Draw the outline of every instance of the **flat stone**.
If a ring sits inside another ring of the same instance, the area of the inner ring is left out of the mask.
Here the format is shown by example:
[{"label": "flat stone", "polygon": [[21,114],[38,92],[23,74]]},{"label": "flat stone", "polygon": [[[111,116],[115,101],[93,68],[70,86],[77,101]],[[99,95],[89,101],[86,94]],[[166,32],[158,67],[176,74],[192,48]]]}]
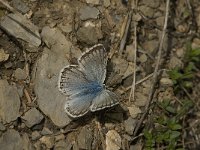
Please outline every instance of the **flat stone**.
[{"label": "flat stone", "polygon": [[130,135],[132,135],[136,125],[136,120],[131,117],[130,116],[127,120],[126,119],[124,123],[125,129],[125,131]]},{"label": "flat stone", "polygon": [[10,123],[10,122],[15,120],[20,116],[19,112],[20,106],[20,100],[19,96],[17,92],[16,86],[12,86],[8,84],[7,80],[0,80],[0,112],[0,118],[3,122],[4,123]]},{"label": "flat stone", "polygon": [[121,149],[121,143],[122,145],[121,141],[122,142],[120,135],[116,132],[118,131],[113,130],[109,130],[106,134],[106,150],[117,150]]},{"label": "flat stone", "polygon": [[55,141],[65,140],[63,139],[65,139],[65,135],[64,134],[60,134],[55,136]]},{"label": "flat stone", "polygon": [[52,136],[44,136],[40,138],[41,143],[45,144],[48,149],[50,149],[54,146],[55,138]]},{"label": "flat stone", "polygon": [[87,3],[92,4],[99,4],[100,0],[86,0]]},{"label": "flat stone", "polygon": [[8,60],[9,56],[9,54],[6,54],[3,49],[0,49],[0,62],[4,62],[4,61]]},{"label": "flat stone", "polygon": [[16,79],[21,80],[25,80],[27,78],[27,74],[26,74],[25,70],[21,69],[22,68],[18,68],[14,71],[14,75]]},{"label": "flat stone", "polygon": [[54,150],[71,150],[72,148],[72,143],[70,143],[66,140],[62,140],[58,142],[57,142],[54,147]]},{"label": "flat stone", "polygon": [[147,6],[152,8],[156,8],[159,7],[160,3],[160,0],[150,0],[142,2]]},{"label": "flat stone", "polygon": [[77,32],[77,39],[80,41],[85,43],[89,45],[93,45],[97,43],[99,38],[100,40],[102,37],[101,30],[95,27],[89,26],[87,27],[81,27]]},{"label": "flat stone", "polygon": [[[127,78],[128,77],[134,73],[135,67],[134,69],[134,64],[130,62],[129,64],[128,62],[128,66],[127,69],[124,73],[123,75],[123,79]],[[129,83],[132,84],[132,83],[133,82]]]},{"label": "flat stone", "polygon": [[6,128],[0,121],[0,131],[5,131],[6,129]]},{"label": "flat stone", "polygon": [[161,78],[160,83],[161,86],[173,86],[173,81],[171,79],[167,78]]},{"label": "flat stone", "polygon": [[169,65],[169,69],[173,69],[177,67],[179,68],[183,67],[183,62],[181,61],[182,60],[175,56],[172,56],[171,58],[170,56]]},{"label": "flat stone", "polygon": [[47,128],[45,127],[44,127],[41,132],[42,135],[51,135],[53,132]]},{"label": "flat stone", "polygon": [[110,0],[104,0],[104,3],[103,3],[105,7],[109,7],[111,3]]},{"label": "flat stone", "polygon": [[158,40],[148,40],[150,41],[145,41],[142,46],[143,46],[144,50],[145,50],[150,53],[152,54],[153,53],[157,50],[158,46]]},{"label": "flat stone", "polygon": [[118,72],[118,74],[123,75],[124,75],[124,74],[127,70],[129,64],[127,60],[121,57],[117,57],[113,56],[112,60],[111,60],[113,64],[113,68],[115,72]]},{"label": "flat stone", "polygon": [[59,92],[58,87],[58,82],[60,70],[65,66],[70,64],[69,63],[66,58],[70,53],[70,51],[72,47],[72,45],[65,37],[60,31],[55,28],[44,27],[41,34],[45,43],[52,49],[44,48],[43,52],[41,56],[37,61],[34,70],[36,71],[32,73],[35,85],[34,89],[36,94],[38,98],[38,104],[41,111],[53,121],[53,123],[59,127],[63,127],[70,123],[72,121],[71,120],[65,112],[63,107],[66,100],[66,96],[65,96]]},{"label": "flat stone", "polygon": [[41,134],[37,131],[33,131],[31,134],[31,139],[34,140],[38,140],[41,136]]},{"label": "flat stone", "polygon": [[11,129],[9,130],[4,133],[3,134],[0,138],[0,146],[2,150],[23,150],[21,149],[26,150],[33,150],[33,148],[29,140],[27,135],[26,134],[21,137],[17,131],[13,129]]},{"label": "flat stone", "polygon": [[154,9],[152,9],[152,8],[145,5],[143,5],[139,7],[139,9],[144,15],[145,16],[149,18],[152,18],[154,15]]},{"label": "flat stone", "polygon": [[85,6],[81,8],[79,12],[80,14],[80,19],[83,20],[93,19],[97,19],[100,12],[99,11],[97,8],[88,6]]},{"label": "flat stone", "polygon": [[135,96],[135,100],[134,104],[137,106],[141,106],[141,107],[146,105],[146,104],[148,97],[142,93],[138,92],[136,92]]},{"label": "flat stone", "polygon": [[142,54],[139,58],[139,60],[141,63],[145,63],[147,60],[147,55],[146,54]]},{"label": "flat stone", "polygon": [[80,132],[78,136],[78,145],[79,149],[91,149],[93,138],[92,131],[87,128],[89,127],[83,127]]},{"label": "flat stone", "polygon": [[126,51],[125,52],[127,56],[127,61],[133,62],[134,61],[134,57],[135,53],[134,55],[134,49],[135,49],[133,44],[129,45],[126,46]]},{"label": "flat stone", "polygon": [[27,42],[28,42],[30,48],[26,50],[28,50],[31,52],[35,52],[39,49],[36,48],[41,44],[41,39],[38,28],[24,16],[18,13],[19,14],[9,14],[2,19],[0,23],[0,25],[7,33],[11,35],[17,39],[23,40]]},{"label": "flat stone", "polygon": [[40,123],[44,117],[43,116],[36,108],[33,108],[29,110],[24,114],[26,115],[22,116],[22,119],[26,121],[23,122],[27,125],[26,126],[30,128],[31,127],[35,125]]},{"label": "flat stone", "polygon": [[26,4],[26,3],[21,0],[12,0],[12,2],[11,2],[14,8],[15,8],[24,14],[28,12],[30,9]]},{"label": "flat stone", "polygon": [[130,106],[132,107],[128,107],[129,112],[132,118],[136,118],[138,115],[139,114],[141,113],[141,109],[138,107],[134,105]]}]

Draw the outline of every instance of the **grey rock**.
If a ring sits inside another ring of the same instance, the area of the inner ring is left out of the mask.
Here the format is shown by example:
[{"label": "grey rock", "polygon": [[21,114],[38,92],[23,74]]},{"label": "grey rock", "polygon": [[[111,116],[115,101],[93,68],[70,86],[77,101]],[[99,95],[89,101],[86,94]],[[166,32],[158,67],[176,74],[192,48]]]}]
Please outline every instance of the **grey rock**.
[{"label": "grey rock", "polygon": [[54,146],[55,138],[52,136],[44,136],[40,138],[41,143],[45,144],[48,149],[50,149]]},{"label": "grey rock", "polygon": [[31,139],[34,140],[38,140],[41,136],[41,134],[37,131],[33,131],[31,135]]},{"label": "grey rock", "polygon": [[72,143],[70,143],[66,140],[62,140],[58,142],[57,142],[54,147],[54,150],[71,150],[72,148]]},{"label": "grey rock", "polygon": [[181,61],[182,60],[173,55],[174,56],[170,57],[169,64],[169,68],[172,69],[176,68],[176,67],[180,68],[183,67],[183,62]]},{"label": "grey rock", "polygon": [[55,136],[55,141],[59,141],[65,139],[65,135],[64,134],[60,134]]},{"label": "grey rock", "polygon": [[118,132],[114,130],[109,130],[106,134],[106,150],[117,150],[121,149],[122,144],[122,140]]},{"label": "grey rock", "polygon": [[135,96],[135,100],[134,104],[137,106],[145,106],[148,98],[147,96],[140,92],[136,92]]},{"label": "grey rock", "polygon": [[109,7],[111,3],[110,0],[104,0],[104,3],[103,3],[105,7]]},{"label": "grey rock", "polygon": [[59,24],[58,26],[62,31],[66,33],[70,33],[73,29],[73,28],[72,24],[68,24],[62,25],[64,24]]},{"label": "grey rock", "polygon": [[87,126],[86,126],[82,128],[78,136],[78,145],[79,149],[91,149],[93,137],[91,129],[90,131]]},{"label": "grey rock", "polygon": [[26,115],[22,116],[22,119],[26,121],[23,122],[27,125],[26,126],[30,128],[31,127],[35,125],[40,123],[44,117],[43,116],[36,108],[33,108],[29,110],[24,114]]},{"label": "grey rock", "polygon": [[139,114],[141,113],[141,109],[138,107],[134,105],[127,107],[129,111],[130,115],[132,118],[136,118],[138,115]]},{"label": "grey rock", "polygon": [[102,37],[101,30],[95,27],[87,26],[89,27],[81,27],[77,32],[77,36],[78,40],[85,43],[89,45],[93,45],[97,43],[99,38],[100,40]]},{"label": "grey rock", "polygon": [[24,93],[24,85],[20,84],[18,84],[16,85],[18,93],[21,99],[23,97]]},{"label": "grey rock", "polygon": [[10,130],[9,130],[4,133],[3,134],[0,138],[0,144],[1,150],[23,150],[21,149],[26,150],[32,150],[33,148],[29,140],[27,135],[25,134],[21,136],[23,137],[20,137],[19,133],[16,131],[12,129]]},{"label": "grey rock", "polygon": [[87,3],[92,4],[99,4],[100,0],[86,0]]},{"label": "grey rock", "polygon": [[28,134],[24,133],[21,138],[22,139],[23,149],[24,150],[36,150],[32,147],[34,146],[32,145],[28,136]]},{"label": "grey rock", "polygon": [[41,34],[43,39],[48,46],[52,48],[50,49],[45,48],[43,52],[41,57],[38,59],[34,68],[35,72],[32,73],[35,85],[34,89],[36,94],[38,98],[38,103],[39,107],[43,113],[49,117],[53,122],[56,126],[63,127],[71,122],[71,120],[65,112],[63,107],[66,100],[66,96],[65,96],[59,92],[57,82],[58,84],[58,78],[60,71],[64,66],[69,65],[69,63],[66,58],[66,55],[69,55],[72,45],[65,37],[60,31],[54,28],[52,29],[48,27],[44,27]]},{"label": "grey rock", "polygon": [[12,62],[9,61],[9,62],[4,63],[4,67],[7,69],[12,67],[13,63],[12,65]]},{"label": "grey rock", "polygon": [[152,8],[145,5],[143,5],[139,7],[139,9],[144,15],[145,16],[149,18],[152,18],[154,15],[154,9],[152,9]]},{"label": "grey rock", "polygon": [[81,8],[79,14],[80,12],[80,19],[82,20],[93,19],[97,19],[99,14],[100,13],[98,9],[94,7],[85,6]]},{"label": "grey rock", "polygon": [[160,83],[161,86],[173,86],[173,81],[171,79],[167,78],[161,78]]},{"label": "grey rock", "polygon": [[0,131],[5,131],[6,129],[6,128],[0,121]]},{"label": "grey rock", "polygon": [[21,12],[25,14],[26,13],[31,9],[26,5],[27,4],[20,0],[12,0],[12,2],[11,2],[14,8],[15,8]]},{"label": "grey rock", "polygon": [[148,6],[152,8],[156,8],[159,7],[160,4],[160,0],[147,0],[149,1],[144,1],[144,5]]},{"label": "grey rock", "polygon": [[152,54],[153,53],[157,50],[158,44],[159,43],[158,40],[150,40],[145,42],[144,41],[143,46],[145,50],[146,51]]},{"label": "grey rock", "polygon": [[21,80],[25,80],[27,78],[27,74],[26,74],[25,70],[21,69],[22,68],[18,68],[14,71],[14,75],[16,79]]},{"label": "grey rock", "polygon": [[4,62],[4,61],[8,60],[9,56],[9,54],[6,54],[3,49],[0,49],[0,62]]},{"label": "grey rock", "polygon": [[142,150],[143,149],[143,145],[140,143],[138,143],[134,145],[130,145],[130,149],[128,150]]},{"label": "grey rock", "polygon": [[132,135],[136,125],[136,120],[131,117],[130,116],[127,120],[126,119],[124,123],[125,129],[125,131],[130,135]]},{"label": "grey rock", "polygon": [[44,127],[41,132],[42,135],[51,135],[53,132],[48,129],[49,128]]},{"label": "grey rock", "polygon": [[28,42],[30,49],[26,49],[29,50],[31,52],[36,52],[37,50],[36,46],[37,47],[41,44],[41,40],[39,32],[37,27],[33,24],[27,19],[22,15],[18,13],[19,14],[9,14],[1,20],[0,25],[7,33],[13,36],[18,39],[23,40],[27,42]]},{"label": "grey rock", "polygon": [[141,63],[145,63],[147,60],[147,55],[146,54],[142,54],[139,58],[139,60]]},{"label": "grey rock", "polygon": [[15,120],[20,116],[19,112],[20,106],[20,99],[15,86],[12,86],[8,84],[7,80],[0,80],[0,112],[0,118],[3,122],[4,123],[8,123]]}]

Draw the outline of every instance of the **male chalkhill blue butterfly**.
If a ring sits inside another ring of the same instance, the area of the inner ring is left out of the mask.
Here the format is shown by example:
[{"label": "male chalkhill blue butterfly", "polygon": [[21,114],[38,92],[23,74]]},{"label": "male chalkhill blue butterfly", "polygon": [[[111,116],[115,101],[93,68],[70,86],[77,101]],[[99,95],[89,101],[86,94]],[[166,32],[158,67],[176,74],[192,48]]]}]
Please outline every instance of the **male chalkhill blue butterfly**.
[{"label": "male chalkhill blue butterfly", "polygon": [[94,112],[106,108],[111,107],[119,103],[119,97],[114,93],[106,89],[104,83],[106,76],[107,57],[107,53],[103,45],[99,44],[92,47],[85,52],[78,60],[78,65],[70,65],[63,68],[60,73],[59,80],[59,89],[63,94],[67,95],[67,99],[64,108],[67,114],[73,118],[80,117],[84,115],[89,111]]}]

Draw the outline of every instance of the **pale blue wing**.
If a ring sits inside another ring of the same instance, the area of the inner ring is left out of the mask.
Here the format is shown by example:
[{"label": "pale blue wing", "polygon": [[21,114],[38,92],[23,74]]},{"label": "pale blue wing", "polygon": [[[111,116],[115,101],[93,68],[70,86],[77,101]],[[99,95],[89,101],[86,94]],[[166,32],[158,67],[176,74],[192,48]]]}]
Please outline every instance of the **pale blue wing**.
[{"label": "pale blue wing", "polygon": [[79,70],[78,66],[72,65],[70,65],[63,68],[60,73],[58,84],[59,90],[64,94],[70,96],[80,92],[89,81],[86,79],[84,74]]},{"label": "pale blue wing", "polygon": [[69,116],[74,117],[72,118],[79,117],[80,117],[87,113],[90,109],[88,108],[91,106],[93,99],[95,99],[96,96],[100,94],[103,89],[103,87],[98,85],[99,84],[94,83],[90,83],[86,85],[85,86],[82,90],[79,90],[79,93],[77,93],[69,97],[69,100],[66,101],[65,106],[65,110]]},{"label": "pale blue wing", "polygon": [[119,97],[114,93],[110,91],[105,89],[106,90],[103,90],[96,96],[92,102],[92,106],[91,104],[90,109],[92,112],[104,109],[105,108],[111,107],[118,104],[119,102]]},{"label": "pale blue wing", "polygon": [[80,57],[78,61],[80,66],[80,68],[85,74],[87,79],[91,81],[94,81],[100,84],[103,84],[104,81],[106,76],[106,72],[107,58],[107,54],[105,49],[102,44],[97,44],[99,45],[96,45],[91,48],[82,55],[82,57]]},{"label": "pale blue wing", "polygon": [[91,95],[83,95],[81,96],[74,96],[70,98],[70,99],[66,101],[65,106],[65,110],[68,115],[74,118],[76,117],[80,117],[86,114],[89,110],[89,108],[91,104],[94,97]]}]

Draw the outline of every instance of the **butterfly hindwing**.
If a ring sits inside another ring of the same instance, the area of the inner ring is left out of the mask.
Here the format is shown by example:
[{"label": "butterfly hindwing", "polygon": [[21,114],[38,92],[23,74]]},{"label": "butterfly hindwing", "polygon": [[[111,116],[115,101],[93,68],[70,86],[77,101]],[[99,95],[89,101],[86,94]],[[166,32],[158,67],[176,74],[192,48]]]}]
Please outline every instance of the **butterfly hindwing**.
[{"label": "butterfly hindwing", "polygon": [[100,94],[95,97],[93,101],[91,107],[90,105],[90,109],[92,112],[104,109],[105,108],[111,107],[119,103],[119,99],[118,96],[114,93],[108,90],[104,89]]}]

